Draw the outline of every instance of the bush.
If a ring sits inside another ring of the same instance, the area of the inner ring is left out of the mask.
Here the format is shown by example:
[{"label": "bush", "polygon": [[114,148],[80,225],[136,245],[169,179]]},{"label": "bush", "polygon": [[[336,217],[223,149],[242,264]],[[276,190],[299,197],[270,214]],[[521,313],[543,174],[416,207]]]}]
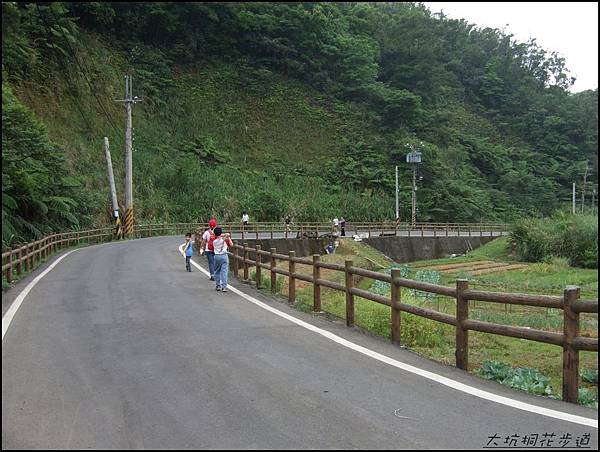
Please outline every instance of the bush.
[{"label": "bush", "polygon": [[597,268],[598,252],[598,215],[573,215],[562,213],[556,213],[553,217],[540,219],[528,218],[519,221],[513,226],[512,237],[519,258],[529,262],[550,262],[556,265],[564,265],[565,258],[572,267]]},{"label": "bush", "polygon": [[583,368],[580,373],[582,380],[588,383],[596,384],[597,386],[598,380],[598,373],[597,369],[587,369]]}]

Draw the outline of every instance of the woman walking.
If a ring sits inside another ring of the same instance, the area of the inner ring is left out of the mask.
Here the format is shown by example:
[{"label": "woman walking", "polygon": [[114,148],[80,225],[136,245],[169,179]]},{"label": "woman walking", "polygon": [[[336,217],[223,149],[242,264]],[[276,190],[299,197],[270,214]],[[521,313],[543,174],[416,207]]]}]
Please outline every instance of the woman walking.
[{"label": "woman walking", "polygon": [[215,264],[215,271],[216,291],[227,292],[228,274],[228,269],[229,265],[227,251],[228,249],[233,247],[233,243],[228,233],[224,234],[223,235],[221,227],[215,227],[214,232],[215,238],[212,243],[213,244]]}]

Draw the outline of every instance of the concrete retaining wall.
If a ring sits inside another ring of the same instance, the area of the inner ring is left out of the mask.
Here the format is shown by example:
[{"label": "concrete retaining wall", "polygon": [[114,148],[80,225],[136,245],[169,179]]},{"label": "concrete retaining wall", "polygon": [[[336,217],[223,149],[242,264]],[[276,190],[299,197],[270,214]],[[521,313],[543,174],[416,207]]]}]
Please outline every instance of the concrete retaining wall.
[{"label": "concrete retaining wall", "polygon": [[[452,254],[462,254],[470,249],[474,249],[498,237],[375,237],[368,239],[363,239],[363,242],[371,246],[398,263],[412,262],[413,261],[448,257]],[[291,239],[257,239],[236,240],[236,244],[248,243],[249,247],[254,248],[256,244],[260,245],[262,250],[269,251],[271,247],[277,248],[277,253],[287,255],[289,251],[295,251],[297,257],[304,257],[316,254],[324,254],[324,248],[329,243],[329,239]],[[254,259],[253,253],[249,258]],[[267,260],[263,256],[263,261]]]},{"label": "concrete retaining wall", "polygon": [[468,250],[477,248],[498,237],[375,237],[377,238],[363,239],[363,241],[398,263],[403,263],[424,260],[448,257],[452,254],[463,254]]}]

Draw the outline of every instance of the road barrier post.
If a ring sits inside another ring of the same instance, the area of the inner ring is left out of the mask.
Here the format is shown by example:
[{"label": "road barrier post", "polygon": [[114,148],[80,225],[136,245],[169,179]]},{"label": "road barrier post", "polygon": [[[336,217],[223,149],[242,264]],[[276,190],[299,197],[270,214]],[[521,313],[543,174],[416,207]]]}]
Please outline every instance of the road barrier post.
[{"label": "road barrier post", "polygon": [[318,264],[320,260],[320,255],[314,253],[313,258],[313,312],[321,312],[321,293],[320,286],[317,281],[320,279],[320,268]]},{"label": "road barrier post", "polygon": [[295,279],[293,275],[295,271],[295,264],[294,260],[295,256],[295,251],[289,251],[289,273],[288,302],[292,305],[295,301]]},{"label": "road barrier post", "polygon": [[579,336],[579,313],[572,310],[572,303],[579,299],[580,295],[580,288],[576,286],[567,286],[563,294],[564,302],[564,324],[563,361],[563,371],[562,394],[563,401],[574,403],[578,403],[579,364],[579,352],[573,345],[573,340]]},{"label": "road barrier post", "polygon": [[350,292],[354,285],[353,276],[349,269],[353,264],[353,260],[345,260],[345,277],[346,299],[346,325],[350,327],[354,325],[354,295]]},{"label": "road barrier post", "polygon": [[392,269],[391,273],[391,334],[392,342],[396,344],[400,344],[401,318],[401,311],[399,306],[401,299],[401,289],[399,285],[395,283],[395,278],[400,278],[401,274],[400,269]]},{"label": "road barrier post", "polygon": [[468,330],[464,327],[463,322],[468,319],[468,300],[464,297],[463,292],[469,288],[469,282],[465,279],[458,279],[456,282],[456,349],[455,353],[456,367],[466,371],[468,367]]}]

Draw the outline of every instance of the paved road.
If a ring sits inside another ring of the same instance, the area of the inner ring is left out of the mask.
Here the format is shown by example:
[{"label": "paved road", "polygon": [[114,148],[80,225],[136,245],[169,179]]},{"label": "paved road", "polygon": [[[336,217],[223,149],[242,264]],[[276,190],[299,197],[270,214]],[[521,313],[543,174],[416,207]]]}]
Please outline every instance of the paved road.
[{"label": "paved road", "polygon": [[[231,449],[356,448],[375,449],[482,448],[495,433],[503,438],[515,434],[569,433],[574,438],[590,432],[592,449],[597,443],[597,429],[526,412],[474,397],[360,354],[257,306],[234,293],[218,294],[200,271],[186,273],[183,259],[176,248],[183,238],[166,237],[107,244],[81,249],[70,254],[34,287],[22,305],[2,342],[2,448],[124,448],[210,448]],[[479,380],[453,368],[433,363],[398,347],[335,322],[296,311],[236,282],[232,283],[278,309],[390,357],[513,398],[516,394],[494,383]],[[518,400],[597,419],[596,411],[517,393]],[[3,296],[3,314],[15,294]]]}]

